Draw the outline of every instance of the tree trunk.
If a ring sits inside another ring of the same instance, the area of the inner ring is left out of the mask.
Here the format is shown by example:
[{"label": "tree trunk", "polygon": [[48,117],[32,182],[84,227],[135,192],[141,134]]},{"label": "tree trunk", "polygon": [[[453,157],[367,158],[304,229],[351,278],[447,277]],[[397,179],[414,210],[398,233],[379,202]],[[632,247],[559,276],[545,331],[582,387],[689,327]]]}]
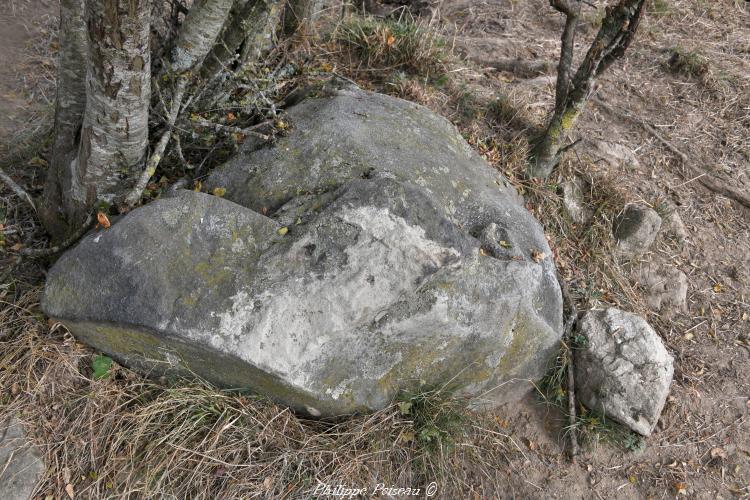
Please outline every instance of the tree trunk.
[{"label": "tree trunk", "polygon": [[585,106],[597,77],[611,65],[613,61],[621,57],[633,39],[643,12],[644,0],[619,0],[615,6],[608,7],[601,28],[571,82],[567,83],[572,52],[565,54],[566,48],[572,51],[572,36],[568,34],[571,15],[568,14],[561,53],[561,66],[559,70],[555,111],[544,134],[533,148],[527,173],[528,177],[547,178],[560,160],[567,135],[574,127]]},{"label": "tree trunk", "polygon": [[220,32],[226,21],[233,4],[234,0],[197,0],[189,12],[181,28],[171,55],[171,70],[178,74],[182,74],[190,72],[202,63],[215,43]]},{"label": "tree trunk", "polygon": [[236,70],[247,64],[257,63],[265,53],[271,49],[276,41],[276,32],[280,21],[282,0],[236,0],[230,14],[223,33],[207,58],[201,70],[202,79],[208,80],[223,70]]},{"label": "tree trunk", "polygon": [[308,24],[315,21],[319,13],[321,0],[287,0],[284,9],[284,31],[285,35],[290,36],[300,31],[304,31]]},{"label": "tree trunk", "polygon": [[68,222],[75,210],[69,202],[70,198],[67,194],[71,189],[71,176],[68,170],[78,151],[78,137],[82,125],[86,99],[85,81],[87,45],[86,25],[84,19],[84,0],[60,0],[60,27],[59,34],[60,56],[58,67],[54,132],[54,141],[46,179],[44,193],[38,210],[42,222],[55,240],[62,240],[69,231]]},{"label": "tree trunk", "polygon": [[56,115],[56,131],[55,144],[44,195],[45,222],[54,238],[59,239],[78,229],[94,206],[100,201],[111,203],[124,192],[144,158],[147,146],[150,91],[150,62],[149,31],[152,0],[61,0],[61,53]]}]

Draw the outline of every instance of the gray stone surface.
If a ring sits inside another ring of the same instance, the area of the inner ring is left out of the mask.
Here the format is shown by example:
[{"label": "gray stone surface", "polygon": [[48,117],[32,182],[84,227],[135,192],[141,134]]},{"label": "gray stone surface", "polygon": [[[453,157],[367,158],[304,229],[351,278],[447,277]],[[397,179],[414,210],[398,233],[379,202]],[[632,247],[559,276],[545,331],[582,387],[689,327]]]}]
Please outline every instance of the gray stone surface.
[{"label": "gray stone surface", "polygon": [[563,207],[573,222],[580,225],[584,225],[589,223],[593,216],[593,210],[586,205],[584,199],[584,190],[587,188],[585,183],[580,177],[576,177],[566,181],[561,184]]},{"label": "gray stone surface", "polygon": [[90,234],[58,261],[49,274],[42,306],[47,314],[66,323],[76,336],[127,365],[157,374],[193,372],[223,387],[249,388],[312,415],[333,415],[384,407],[399,390],[441,385],[450,380],[459,393],[474,397],[477,404],[509,400],[529,390],[528,380],[539,379],[557,348],[561,333],[561,297],[550,257],[535,263],[531,251],[552,255],[540,226],[520,204],[505,180],[476,155],[447,121],[412,103],[351,88],[322,89],[289,110],[290,134],[271,147],[248,144],[240,155],[211,176],[208,187],[225,187],[225,199],[188,191],[149,204],[114,222],[110,229]]},{"label": "gray stone surface", "polygon": [[662,224],[662,220],[656,211],[648,207],[632,204],[627,204],[620,215],[615,219],[613,229],[617,244],[617,253],[624,257],[633,257],[647,252],[653,243]]},{"label": "gray stone surface", "polygon": [[657,334],[645,320],[639,316],[612,307],[605,310],[589,310],[579,322],[578,332],[587,338],[586,346],[576,351],[575,378],[578,399],[587,407],[600,412],[645,436],[650,435],[655,428],[668,394],[673,374],[673,360]]},{"label": "gray stone surface", "polygon": [[622,144],[608,141],[592,139],[586,139],[580,146],[584,153],[591,157],[596,162],[604,161],[612,167],[619,168],[623,167],[631,169],[636,168],[640,165],[639,161],[633,150]]},{"label": "gray stone surface", "polygon": [[0,421],[0,497],[4,500],[26,500],[30,498],[37,483],[44,471],[44,464],[40,454],[31,444],[27,442],[24,430],[20,422],[14,418],[10,418],[5,421]]},{"label": "gray stone surface", "polygon": [[687,301],[688,281],[686,275],[674,267],[664,264],[653,262],[642,265],[638,270],[638,280],[645,292],[644,296],[649,306],[655,311],[663,312],[669,318],[676,312],[687,312]]}]

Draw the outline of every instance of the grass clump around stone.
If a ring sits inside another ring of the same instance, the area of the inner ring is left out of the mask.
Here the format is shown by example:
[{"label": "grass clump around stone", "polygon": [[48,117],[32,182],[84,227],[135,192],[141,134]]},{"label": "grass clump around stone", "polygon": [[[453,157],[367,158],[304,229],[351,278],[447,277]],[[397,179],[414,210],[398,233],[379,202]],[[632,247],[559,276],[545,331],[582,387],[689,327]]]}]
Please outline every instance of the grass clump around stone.
[{"label": "grass clump around stone", "polygon": [[334,43],[344,51],[350,60],[349,68],[364,68],[371,72],[388,72],[400,70],[429,77],[443,74],[451,51],[448,42],[439,32],[422,21],[417,21],[410,15],[404,14],[397,19],[379,19],[374,17],[353,15],[346,18],[337,26],[332,35]]}]

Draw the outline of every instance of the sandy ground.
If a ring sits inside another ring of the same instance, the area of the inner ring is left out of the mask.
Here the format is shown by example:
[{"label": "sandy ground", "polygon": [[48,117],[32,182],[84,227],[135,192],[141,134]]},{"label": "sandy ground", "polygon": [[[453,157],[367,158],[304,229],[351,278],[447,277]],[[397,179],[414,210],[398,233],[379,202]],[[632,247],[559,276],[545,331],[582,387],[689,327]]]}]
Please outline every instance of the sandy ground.
[{"label": "sandy ground", "polygon": [[[598,498],[666,498],[684,495],[695,498],[750,498],[750,219],[750,210],[702,187],[669,150],[635,123],[613,116],[594,104],[585,112],[580,130],[570,138],[595,137],[625,146],[637,159],[613,165],[596,161],[596,167],[611,178],[632,202],[667,205],[681,217],[688,232],[684,244],[660,240],[644,261],[657,260],[684,272],[689,278],[688,310],[669,319],[649,308],[641,309],[665,341],[677,364],[672,393],[657,429],[643,452],[622,454],[602,446],[587,451],[574,466],[560,459],[562,438],[559,417],[530,400],[520,412],[509,411],[511,431],[533,447],[511,461],[513,476],[521,480],[508,482],[513,497]],[[655,2],[665,10],[649,13],[625,59],[603,77],[596,95],[619,111],[630,112],[656,129],[700,167],[736,187],[750,192],[750,12],[744,2]],[[443,20],[453,23],[459,51],[474,55],[480,63],[500,57],[555,61],[563,19],[542,0],[516,1],[490,0],[444,3]],[[474,81],[491,92],[513,96],[530,115],[544,115],[554,100],[554,80],[545,77],[523,78],[489,69],[481,70],[481,64]],[[709,70],[701,76],[675,74],[666,65],[673,48],[700,53]],[[595,30],[596,16],[586,13],[577,47],[579,59]],[[640,309],[637,304],[614,303],[621,307]]]}]

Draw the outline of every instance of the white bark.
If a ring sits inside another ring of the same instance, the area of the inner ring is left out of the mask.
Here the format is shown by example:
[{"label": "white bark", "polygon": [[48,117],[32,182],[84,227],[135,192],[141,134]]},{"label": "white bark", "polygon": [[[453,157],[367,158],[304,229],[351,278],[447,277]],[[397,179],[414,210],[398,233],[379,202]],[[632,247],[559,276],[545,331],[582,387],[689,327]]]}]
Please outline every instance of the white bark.
[{"label": "white bark", "polygon": [[228,16],[234,0],[197,0],[189,12],[178,35],[171,57],[171,67],[174,72],[180,74],[192,71],[200,65],[215,43]]},{"label": "white bark", "polygon": [[77,201],[90,207],[99,199],[111,202],[125,191],[129,180],[137,175],[137,169],[144,159],[147,144],[150,91],[150,49],[149,45],[151,0],[87,0],[86,17],[88,28],[88,69],[86,77],[87,99],[78,157],[70,166],[74,186],[69,194]]},{"label": "white bark", "polygon": [[40,207],[40,217],[51,234],[56,237],[63,237],[66,229],[67,222],[74,218],[81,208],[72,203],[72,199],[68,195],[72,186],[70,173],[68,167],[75,157],[78,150],[77,138],[82,124],[86,100],[85,77],[86,68],[87,40],[86,25],[84,21],[84,0],[60,0],[60,26],[59,33],[60,55],[58,63],[58,70],[53,148],[47,175],[42,203]]}]

